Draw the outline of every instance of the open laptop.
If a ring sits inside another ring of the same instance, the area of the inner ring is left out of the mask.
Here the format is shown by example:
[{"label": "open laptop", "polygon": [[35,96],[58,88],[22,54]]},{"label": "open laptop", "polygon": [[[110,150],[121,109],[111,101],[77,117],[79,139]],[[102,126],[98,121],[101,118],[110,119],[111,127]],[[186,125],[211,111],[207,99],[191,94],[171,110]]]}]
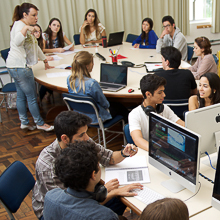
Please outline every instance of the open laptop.
[{"label": "open laptop", "polygon": [[127,86],[127,66],[117,65],[101,63],[100,74],[100,86],[102,89],[103,90],[109,91],[116,92],[123,88]]},{"label": "open laptop", "polygon": [[217,156],[218,154],[217,163],[215,177],[213,191],[211,205],[212,203],[212,206],[220,211],[220,149],[218,149],[218,151]]},{"label": "open laptop", "polygon": [[109,34],[109,38],[107,46],[110,47],[108,46],[113,46],[122,44],[123,39],[124,31],[120,32],[111,33]]}]

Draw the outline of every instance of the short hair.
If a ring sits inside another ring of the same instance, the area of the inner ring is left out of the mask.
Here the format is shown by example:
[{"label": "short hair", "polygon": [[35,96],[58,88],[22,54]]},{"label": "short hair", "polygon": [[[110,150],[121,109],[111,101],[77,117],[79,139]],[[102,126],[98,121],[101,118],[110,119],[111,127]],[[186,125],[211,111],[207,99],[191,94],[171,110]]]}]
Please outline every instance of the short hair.
[{"label": "short hair", "polygon": [[143,95],[146,100],[146,92],[149,91],[153,96],[154,94],[154,92],[161,86],[165,86],[166,84],[166,79],[162,77],[158,76],[154,74],[147,74],[149,75],[145,75],[140,81],[140,88]]},{"label": "short hair", "polygon": [[173,18],[169,15],[165,16],[162,18],[162,23],[166,21],[168,21],[171,25],[175,24],[175,22]]},{"label": "short hair", "polygon": [[76,142],[69,144],[69,146],[61,151],[60,155],[56,158],[55,163],[55,173],[59,179],[64,185],[65,187],[69,187],[78,191],[86,189],[88,183],[94,170],[96,174],[100,169],[99,164],[100,158],[99,154],[100,148],[92,141],[82,141],[80,142]]},{"label": "short hair", "polygon": [[189,214],[188,209],[185,203],[179,199],[173,198],[163,198],[165,199],[158,200],[148,205],[143,211],[139,219],[140,220],[153,220],[157,219],[158,220],[171,220],[175,219],[182,220],[189,220]]},{"label": "short hair", "polygon": [[86,125],[88,125],[93,121],[89,117],[83,114],[73,111],[63,111],[55,118],[54,125],[55,133],[58,140],[59,141],[61,141],[61,136],[64,134],[66,134],[69,139],[71,140],[73,136],[77,133],[80,128]]},{"label": "short hair", "polygon": [[180,66],[181,62],[181,60],[182,56],[180,51],[176,48],[171,46],[166,46],[168,47],[162,47],[161,50],[161,55],[164,57],[165,61],[168,60],[170,64],[169,66],[170,68],[174,68],[176,69]]},{"label": "short hair", "polygon": [[[211,89],[211,93],[209,97],[211,101],[211,103],[215,104],[220,103],[220,79],[218,75],[215,73],[209,72],[204,74],[199,78],[201,79],[202,77],[206,77],[209,83]],[[198,107],[205,107],[205,102],[204,98],[200,98],[199,92],[199,90],[197,95],[199,100],[200,106]]]},{"label": "short hair", "polygon": [[210,54],[212,53],[211,44],[208,38],[204,37],[199,37],[195,39],[196,44],[202,49],[204,49],[204,55]]}]

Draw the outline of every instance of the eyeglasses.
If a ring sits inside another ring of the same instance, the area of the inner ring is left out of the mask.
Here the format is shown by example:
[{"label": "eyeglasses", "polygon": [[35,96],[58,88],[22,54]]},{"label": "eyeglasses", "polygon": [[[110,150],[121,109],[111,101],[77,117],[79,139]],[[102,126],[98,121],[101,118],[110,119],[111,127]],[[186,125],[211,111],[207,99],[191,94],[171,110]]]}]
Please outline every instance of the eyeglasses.
[{"label": "eyeglasses", "polygon": [[172,26],[168,24],[168,25],[162,27],[162,28],[166,28]]}]

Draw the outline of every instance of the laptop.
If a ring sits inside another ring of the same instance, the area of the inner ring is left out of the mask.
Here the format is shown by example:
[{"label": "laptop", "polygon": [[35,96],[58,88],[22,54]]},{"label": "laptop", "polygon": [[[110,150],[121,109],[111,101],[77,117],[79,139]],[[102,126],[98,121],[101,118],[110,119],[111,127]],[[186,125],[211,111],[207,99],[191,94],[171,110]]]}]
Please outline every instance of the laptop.
[{"label": "laptop", "polygon": [[120,32],[110,33],[109,36],[108,44],[107,45],[108,47],[122,44],[123,39],[124,31]]},{"label": "laptop", "polygon": [[116,92],[126,87],[127,85],[127,66],[117,65],[101,63],[100,74],[100,82],[99,84],[102,89],[102,90]]}]

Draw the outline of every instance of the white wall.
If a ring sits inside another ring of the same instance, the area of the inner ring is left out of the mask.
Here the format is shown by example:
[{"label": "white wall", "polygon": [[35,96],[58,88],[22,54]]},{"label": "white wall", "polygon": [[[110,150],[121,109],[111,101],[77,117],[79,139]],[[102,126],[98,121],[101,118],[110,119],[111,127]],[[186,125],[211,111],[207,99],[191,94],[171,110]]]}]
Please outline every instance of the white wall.
[{"label": "white wall", "polygon": [[[198,37],[204,36],[208,38],[209,40],[220,39],[220,33],[214,33],[216,34],[211,33],[211,28],[207,28],[197,29],[197,26],[200,25],[205,25],[210,24],[209,22],[203,23],[191,23],[190,26],[190,36],[186,36],[187,42],[189,43],[194,42],[194,39]],[[216,54],[219,49],[220,51],[220,45],[215,45],[217,46],[212,46],[212,53],[215,54]],[[220,41],[217,42],[215,42],[220,44]],[[189,45],[192,46],[194,45]]]}]

